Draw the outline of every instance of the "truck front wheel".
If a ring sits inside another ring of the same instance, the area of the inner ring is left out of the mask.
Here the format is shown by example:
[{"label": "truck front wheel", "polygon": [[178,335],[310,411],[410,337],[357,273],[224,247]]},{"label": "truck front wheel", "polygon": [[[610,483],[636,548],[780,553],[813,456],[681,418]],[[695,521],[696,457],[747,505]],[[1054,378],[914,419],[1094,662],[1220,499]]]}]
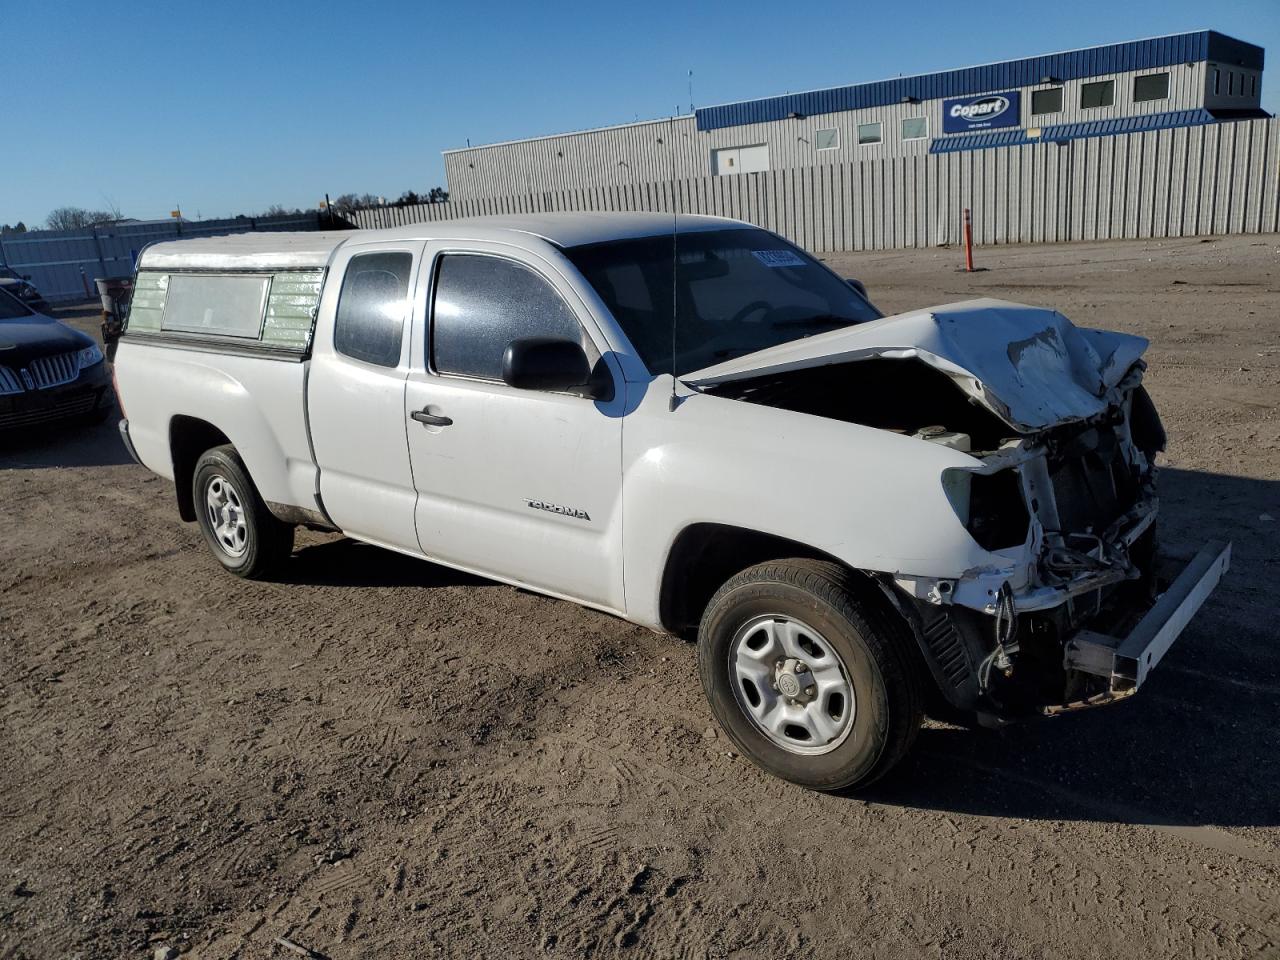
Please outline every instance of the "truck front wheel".
[{"label": "truck front wheel", "polygon": [[712,598],[701,620],[698,645],[700,677],[717,722],[746,757],[771,774],[812,789],[837,792],[868,784],[889,770],[908,751],[923,718],[918,679],[902,649],[903,638],[874,603],[861,599],[852,573],[833,563],[797,559],[759,564],[731,578]]},{"label": "truck front wheel", "polygon": [[193,502],[199,525],[213,556],[230,572],[246,579],[257,579],[266,575],[291,554],[295,528],[273,517],[258,493],[234,447],[224,444],[206,451],[196,463],[193,479]]}]

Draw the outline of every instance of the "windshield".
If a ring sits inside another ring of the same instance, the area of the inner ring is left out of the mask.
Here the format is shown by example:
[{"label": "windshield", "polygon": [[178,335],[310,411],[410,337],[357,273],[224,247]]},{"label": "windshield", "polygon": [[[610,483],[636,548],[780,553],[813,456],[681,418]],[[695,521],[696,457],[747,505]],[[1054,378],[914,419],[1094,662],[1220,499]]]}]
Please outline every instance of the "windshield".
[{"label": "windshield", "polygon": [[8,320],[24,318],[30,316],[34,313],[15,297],[0,288],[0,320]]},{"label": "windshield", "polygon": [[[863,296],[809,255],[771,233],[754,227],[679,234],[677,243],[675,369],[682,374],[736,357],[814,334],[879,318],[880,314]],[[664,235],[573,247],[564,252],[596,290],[652,373],[672,370],[672,236]]]}]

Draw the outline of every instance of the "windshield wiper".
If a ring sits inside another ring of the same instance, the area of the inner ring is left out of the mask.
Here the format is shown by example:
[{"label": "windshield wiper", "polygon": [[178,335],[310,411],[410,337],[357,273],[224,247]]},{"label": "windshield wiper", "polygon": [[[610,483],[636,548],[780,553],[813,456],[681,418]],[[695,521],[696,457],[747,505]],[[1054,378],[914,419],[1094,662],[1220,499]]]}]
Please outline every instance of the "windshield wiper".
[{"label": "windshield wiper", "polygon": [[778,321],[769,325],[774,328],[791,327],[838,326],[852,325],[858,322],[847,317],[825,314],[806,318]]},{"label": "windshield wiper", "polygon": [[711,351],[711,356],[718,361],[720,361],[752,353],[765,348],[757,347],[732,347]]}]

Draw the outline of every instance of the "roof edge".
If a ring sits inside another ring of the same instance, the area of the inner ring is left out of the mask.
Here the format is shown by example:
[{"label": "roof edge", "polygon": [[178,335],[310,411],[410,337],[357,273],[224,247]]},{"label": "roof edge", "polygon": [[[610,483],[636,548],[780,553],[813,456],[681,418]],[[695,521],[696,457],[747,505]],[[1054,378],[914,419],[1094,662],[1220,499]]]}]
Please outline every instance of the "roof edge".
[{"label": "roof edge", "polygon": [[547,134],[538,136],[512,139],[464,147],[444,149],[440,152],[444,156],[495,147],[581,136],[606,131],[673,123],[677,121],[695,120],[695,114],[681,114],[674,116],[620,124],[605,125],[560,133]]}]

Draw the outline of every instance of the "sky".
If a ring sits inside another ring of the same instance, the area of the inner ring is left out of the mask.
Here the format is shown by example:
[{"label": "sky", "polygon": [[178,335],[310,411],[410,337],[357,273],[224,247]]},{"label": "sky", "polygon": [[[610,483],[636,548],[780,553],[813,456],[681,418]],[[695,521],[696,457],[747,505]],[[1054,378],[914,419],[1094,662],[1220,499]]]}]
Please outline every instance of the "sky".
[{"label": "sky", "polygon": [[495,2],[216,0],[0,0],[0,26],[7,40],[0,66],[7,95],[5,147],[0,152],[0,222],[38,225],[59,205],[113,210],[141,219],[167,216],[176,206],[193,219],[258,213],[273,204],[314,209],[323,196],[353,192],[387,196],[445,186],[441,150],[688,112],[690,69],[696,106],[888,78],[1209,27],[1265,47],[1277,64],[1264,72],[1263,108],[1280,114],[1280,0],[1011,2],[818,3],[736,2],[563,3]]}]

